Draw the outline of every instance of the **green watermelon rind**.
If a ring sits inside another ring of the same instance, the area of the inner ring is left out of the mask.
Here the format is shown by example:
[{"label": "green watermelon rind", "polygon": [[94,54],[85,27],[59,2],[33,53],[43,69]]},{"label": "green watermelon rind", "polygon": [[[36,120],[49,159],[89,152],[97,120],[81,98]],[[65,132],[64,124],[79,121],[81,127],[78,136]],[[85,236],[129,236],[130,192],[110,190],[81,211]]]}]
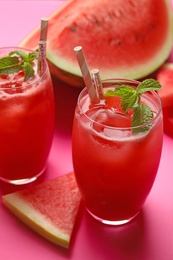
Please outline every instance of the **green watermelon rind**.
[{"label": "green watermelon rind", "polygon": [[78,190],[73,172],[72,172],[39,184],[30,188],[8,194],[2,196],[2,201],[5,206],[16,216],[23,222],[33,230],[45,238],[53,243],[65,248],[69,248],[71,238],[76,219],[80,205],[81,198]]},{"label": "green watermelon rind", "polygon": [[[63,247],[68,248],[69,244],[70,236],[66,234],[64,234],[59,230],[52,225],[45,217],[38,212],[38,211],[34,210],[32,206],[26,205],[25,201],[19,196],[17,194],[13,195],[9,194],[9,195],[3,198],[3,202],[6,206],[8,208],[26,224],[39,234],[50,241]],[[23,214],[23,209],[25,212],[25,214]],[[15,205],[17,206],[12,206]]]}]

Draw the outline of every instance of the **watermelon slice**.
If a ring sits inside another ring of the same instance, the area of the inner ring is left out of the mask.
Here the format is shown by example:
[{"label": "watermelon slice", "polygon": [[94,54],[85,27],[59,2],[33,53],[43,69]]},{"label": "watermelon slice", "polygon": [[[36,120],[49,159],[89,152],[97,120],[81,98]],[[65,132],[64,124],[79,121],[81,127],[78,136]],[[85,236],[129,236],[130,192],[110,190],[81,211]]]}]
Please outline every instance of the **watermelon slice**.
[{"label": "watermelon slice", "polygon": [[158,91],[158,93],[162,101],[163,108],[164,107],[166,107],[173,106],[173,63],[165,63],[158,71],[156,77],[156,78],[160,83],[162,87],[162,89]]},{"label": "watermelon slice", "polygon": [[[77,86],[83,86],[83,82],[80,70],[74,52],[74,47],[78,45],[82,45],[90,69],[99,68],[102,79],[117,77],[123,77],[137,79],[144,77],[150,74],[163,64],[168,57],[172,48],[173,36],[173,25],[171,4],[169,0],[146,0],[142,1],[136,0],[128,0],[124,1],[120,0],[89,0],[85,1],[77,0],[68,0],[50,16],[48,35],[48,39],[47,56],[52,74],[72,85]],[[37,48],[39,39],[39,35],[40,25],[35,30],[28,35],[20,44],[21,47]]]},{"label": "watermelon slice", "polygon": [[63,247],[68,248],[80,203],[80,197],[79,193],[73,173],[70,173],[51,180],[37,185],[21,191],[16,192],[2,196],[2,201],[5,206],[20,219],[31,228],[38,233],[50,241]]},{"label": "watermelon slice", "polygon": [[162,89],[158,91],[158,93],[162,101],[163,110],[163,112],[164,132],[173,137],[173,63],[169,62],[171,63],[166,63],[159,69],[157,73],[156,78],[160,83],[162,87]]},{"label": "watermelon slice", "polygon": [[173,106],[171,107],[167,107],[163,108],[163,118],[164,128],[164,132],[170,136],[173,137]]}]

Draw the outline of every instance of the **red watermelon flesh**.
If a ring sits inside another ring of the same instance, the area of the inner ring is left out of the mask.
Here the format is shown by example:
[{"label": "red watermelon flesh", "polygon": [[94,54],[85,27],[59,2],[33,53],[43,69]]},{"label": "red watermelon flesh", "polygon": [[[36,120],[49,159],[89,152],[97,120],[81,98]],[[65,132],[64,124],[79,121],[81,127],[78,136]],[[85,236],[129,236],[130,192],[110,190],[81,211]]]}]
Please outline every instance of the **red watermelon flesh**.
[{"label": "red watermelon flesh", "polygon": [[162,101],[163,110],[163,114],[164,130],[168,135],[173,136],[173,63],[165,63],[158,71],[156,77],[156,78],[160,83],[162,87],[162,89],[158,91],[158,93]]},{"label": "red watermelon flesh", "polygon": [[47,239],[54,243],[64,247],[68,249],[73,229],[78,211],[80,203],[80,195],[76,183],[75,178],[73,172],[68,174],[64,175],[46,182],[40,184],[27,189],[2,196],[2,201],[5,206],[21,220],[35,231]]},{"label": "red watermelon flesh", "polygon": [[[90,69],[97,68],[100,70],[102,79],[116,77],[141,78],[155,71],[168,57],[172,48],[173,36],[173,27],[171,7],[169,0],[146,0],[142,1],[136,0],[129,0],[125,1],[119,0],[89,0],[85,1],[77,0],[71,0],[66,2],[63,6],[55,11],[50,17],[48,35],[47,57],[50,62],[50,67],[53,73],[62,79],[72,84],[78,84],[77,77],[81,77],[81,73],[74,52],[74,47],[80,45],[83,47]],[[38,46],[39,26],[25,39],[21,42],[20,46],[32,48]]]},{"label": "red watermelon flesh", "polygon": [[158,91],[159,94],[161,98],[163,107],[167,107],[172,106],[173,108],[173,63],[165,63],[158,71],[156,77],[157,80],[161,83],[162,89]]},{"label": "red watermelon flesh", "polygon": [[163,108],[163,117],[164,129],[165,133],[172,137],[173,137],[173,106],[171,107],[167,107]]}]

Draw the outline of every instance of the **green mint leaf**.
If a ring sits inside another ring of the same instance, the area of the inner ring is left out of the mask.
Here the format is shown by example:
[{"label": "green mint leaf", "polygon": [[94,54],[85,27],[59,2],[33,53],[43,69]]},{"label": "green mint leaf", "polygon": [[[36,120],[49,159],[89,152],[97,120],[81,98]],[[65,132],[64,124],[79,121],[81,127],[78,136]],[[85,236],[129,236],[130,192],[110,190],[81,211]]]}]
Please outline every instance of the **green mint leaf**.
[{"label": "green mint leaf", "polygon": [[148,91],[152,91],[161,89],[161,86],[159,82],[153,79],[146,79],[139,84],[136,89],[133,88],[127,85],[122,85],[118,86],[113,90],[108,90],[105,94],[105,96],[120,96],[121,98],[121,106],[124,112],[127,113],[129,109],[131,109],[132,108],[134,112],[132,120],[132,126],[139,126],[145,124],[143,125],[145,126],[133,129],[133,132],[136,133],[146,131],[150,129],[151,125],[145,125],[147,123],[153,118],[153,113],[151,109],[145,104],[140,104],[140,96],[144,93]]},{"label": "green mint leaf", "polygon": [[161,86],[159,82],[153,79],[147,79],[143,81],[138,85],[138,86],[136,90],[138,94],[139,95],[143,94],[143,93],[148,91],[157,90],[161,89]]},{"label": "green mint leaf", "polygon": [[31,64],[27,62],[24,62],[22,66],[22,67],[24,71],[24,79],[25,81],[30,80],[28,79],[34,76],[34,70]]},{"label": "green mint leaf", "polygon": [[9,53],[8,56],[4,57],[0,59],[0,74],[12,74],[21,70],[25,71],[24,72],[24,79],[25,81],[34,76],[33,61],[38,57],[37,54],[33,53],[29,53],[27,54],[24,52],[20,50],[16,50]]},{"label": "green mint leaf", "polygon": [[128,92],[126,96],[125,93],[122,97],[121,102],[122,109],[126,112],[124,113],[127,113],[129,109],[134,107],[134,106],[138,101],[139,98],[136,92],[132,93],[134,94],[131,93],[130,96]]},{"label": "green mint leaf", "polygon": [[131,87],[124,85],[119,85],[121,86],[117,86],[114,90],[110,90],[106,92],[105,96],[118,96],[122,97],[121,101],[121,105],[123,110],[125,113],[136,104],[137,101],[138,103],[138,96],[136,90]]},{"label": "green mint leaf", "polygon": [[105,94],[105,96],[118,96],[129,95],[127,96],[133,95],[134,92],[135,94],[135,90],[131,87],[124,85],[119,85],[121,86],[117,86],[114,90],[108,90]]},{"label": "green mint leaf", "polygon": [[28,60],[31,62],[37,58],[38,58],[38,55],[34,53],[29,53],[28,56]]},{"label": "green mint leaf", "polygon": [[5,58],[1,58],[0,61],[0,74],[11,74],[17,72],[21,70],[21,66],[20,66],[18,57],[3,57]]},{"label": "green mint leaf", "polygon": [[28,57],[28,55],[22,51],[20,50],[16,50],[9,53],[9,55],[10,57],[16,54],[24,61],[27,61]]},{"label": "green mint leaf", "polygon": [[134,126],[144,125],[143,127],[135,128],[133,128],[133,133],[138,134],[136,133],[148,131],[150,129],[151,125],[147,125],[147,123],[151,121],[153,118],[153,113],[151,109],[145,104],[141,104],[134,107],[134,113],[132,121],[132,126],[136,127]]},{"label": "green mint leaf", "polygon": [[28,55],[24,52],[20,50],[16,50],[14,51],[9,53],[9,56],[13,56],[11,55],[17,54],[23,61],[27,62],[32,63],[32,61],[38,57],[38,55],[34,53],[30,53],[29,51]]}]

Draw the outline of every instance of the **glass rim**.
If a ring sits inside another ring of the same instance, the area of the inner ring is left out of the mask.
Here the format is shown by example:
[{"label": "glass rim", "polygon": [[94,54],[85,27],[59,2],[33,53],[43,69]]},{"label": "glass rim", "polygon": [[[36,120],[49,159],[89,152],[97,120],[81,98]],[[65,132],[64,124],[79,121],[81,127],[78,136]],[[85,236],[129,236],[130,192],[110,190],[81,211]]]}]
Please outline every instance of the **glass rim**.
[{"label": "glass rim", "polygon": [[[135,126],[126,127],[122,126],[121,127],[113,126],[109,126],[105,124],[97,122],[93,119],[88,116],[83,110],[80,103],[83,94],[83,98],[84,97],[88,95],[88,92],[86,87],[84,87],[80,93],[78,97],[77,104],[81,114],[83,114],[89,121],[98,125],[99,126],[103,126],[107,128],[108,129],[121,130],[121,129],[125,130],[138,129],[145,127],[151,124],[154,124],[155,121],[157,121],[161,114],[162,110],[162,103],[160,97],[156,91],[150,90],[152,91],[147,91],[147,93],[142,94],[144,95],[148,95],[146,94],[152,93],[155,97],[158,102],[158,109],[157,113],[155,110],[155,115],[149,122]],[[140,82],[141,81],[131,79],[123,78],[113,78],[111,79],[106,79],[102,80],[102,83],[111,82],[117,83],[121,81],[126,83],[128,82],[132,84],[139,84]],[[153,109],[152,111],[154,112]],[[103,87],[104,89],[104,86]]]},{"label": "glass rim", "polygon": [[[38,82],[42,81],[42,77],[43,79],[48,70],[48,65],[46,60],[46,69],[44,73],[40,76],[39,77],[38,73],[36,69],[36,78],[32,79],[32,77],[30,80],[26,81],[27,84],[23,86],[24,85],[19,86],[15,86],[15,89],[19,89],[23,88],[28,87]],[[31,49],[23,47],[17,46],[8,46],[4,47],[0,47],[0,54],[3,52],[1,51],[6,49],[10,51],[9,52],[13,50],[22,50],[27,52],[31,52],[37,54],[38,56],[38,51],[36,50]],[[7,87],[3,87],[3,84],[8,84],[10,82],[10,78],[9,81],[3,83],[3,82],[1,83],[0,81],[0,90],[9,90],[9,88]],[[23,75],[22,77],[18,78],[20,79],[14,80],[14,82],[20,82],[24,81]],[[38,62],[38,58],[36,58],[37,60]],[[6,75],[5,73],[4,75]]]}]

